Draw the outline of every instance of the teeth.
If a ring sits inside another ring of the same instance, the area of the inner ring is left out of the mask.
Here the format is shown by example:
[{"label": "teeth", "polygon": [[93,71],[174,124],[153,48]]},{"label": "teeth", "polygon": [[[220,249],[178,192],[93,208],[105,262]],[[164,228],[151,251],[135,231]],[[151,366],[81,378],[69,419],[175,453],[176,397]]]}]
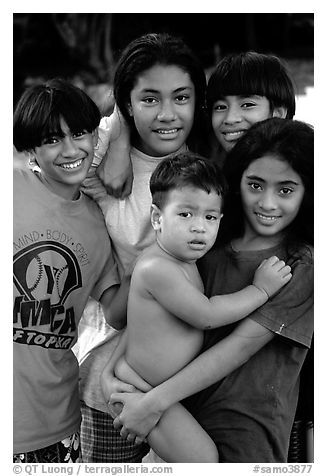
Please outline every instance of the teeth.
[{"label": "teeth", "polygon": [[82,159],[81,159],[77,161],[76,161],[73,163],[64,163],[59,166],[65,169],[73,169],[79,167],[82,163]]},{"label": "teeth", "polygon": [[267,216],[257,213],[257,216],[262,219],[270,221],[276,220],[279,217],[273,216]]},{"label": "teeth", "polygon": [[160,134],[173,134],[177,132],[179,130],[176,128],[174,129],[168,130],[164,130],[158,129],[156,132]]},{"label": "teeth", "polygon": [[241,136],[239,135],[243,135],[244,132],[242,131],[238,131],[236,132],[227,132],[224,134],[228,137],[232,137],[230,138]]}]

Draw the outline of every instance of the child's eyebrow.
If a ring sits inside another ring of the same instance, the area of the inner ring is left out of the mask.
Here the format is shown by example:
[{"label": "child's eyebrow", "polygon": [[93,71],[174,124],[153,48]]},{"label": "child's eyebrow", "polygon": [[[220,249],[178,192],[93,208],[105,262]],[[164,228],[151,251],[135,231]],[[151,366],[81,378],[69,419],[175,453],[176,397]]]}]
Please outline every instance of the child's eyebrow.
[{"label": "child's eyebrow", "polygon": [[[285,185],[289,184],[298,185],[300,184],[296,181],[289,179],[285,180],[283,180],[277,183],[280,185]],[[246,178],[251,180],[262,181],[260,182],[265,182],[267,181],[263,178],[255,175],[247,175]]]},{"label": "child's eyebrow", "polygon": [[56,130],[58,131],[50,131],[45,134],[44,135],[44,139],[56,136],[63,137],[64,135],[62,131],[60,130]]},{"label": "child's eyebrow", "polygon": [[264,97],[258,94],[252,93],[248,93],[250,94],[241,94],[238,96],[242,99],[251,98],[259,98]]},{"label": "child's eyebrow", "polygon": [[[182,92],[187,90],[191,91],[193,89],[189,86],[183,86],[181,87],[177,88],[171,92],[175,93]],[[161,93],[161,91],[157,89],[151,88],[145,88],[140,92],[145,93]]]}]

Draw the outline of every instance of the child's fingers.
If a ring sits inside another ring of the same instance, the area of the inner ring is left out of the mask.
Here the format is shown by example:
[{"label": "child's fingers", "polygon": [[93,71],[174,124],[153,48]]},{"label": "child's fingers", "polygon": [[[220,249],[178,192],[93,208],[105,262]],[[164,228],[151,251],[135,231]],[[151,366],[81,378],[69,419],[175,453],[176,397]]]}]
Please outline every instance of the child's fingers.
[{"label": "child's fingers", "polygon": [[280,261],[278,257],[276,256],[272,256],[270,257],[266,260],[266,264],[269,265],[275,265],[279,263]]},{"label": "child's fingers", "polygon": [[109,402],[111,404],[117,403],[121,403],[124,404],[125,402],[124,397],[124,393],[112,393]]},{"label": "child's fingers", "polygon": [[285,282],[286,283],[290,281],[292,277],[292,275],[293,274],[289,273],[284,276],[283,277],[283,278]]},{"label": "child's fingers", "polygon": [[140,436],[136,436],[135,441],[135,445],[139,445],[146,441],[146,439],[144,438],[138,437]]},{"label": "child's fingers", "polygon": [[280,272],[282,275],[284,277],[290,274],[291,274],[291,267],[288,265],[284,265],[286,266],[281,267]]},{"label": "child's fingers", "polygon": [[264,259],[260,264],[258,267],[258,269],[265,265],[265,264],[267,261],[267,259]]},{"label": "child's fingers", "polygon": [[120,430],[123,426],[123,424],[120,419],[120,416],[118,416],[114,419],[113,424],[113,425],[116,430]]},{"label": "child's fingers", "polygon": [[126,382],[119,381],[119,388],[116,390],[119,391],[121,393],[125,392],[128,393],[132,393],[136,391],[137,391],[136,387],[130,384],[124,383]]},{"label": "child's fingers", "polygon": [[274,265],[280,261],[278,257],[276,256],[271,256],[271,257],[264,259],[260,264],[258,268],[258,269],[264,266],[270,266]]}]

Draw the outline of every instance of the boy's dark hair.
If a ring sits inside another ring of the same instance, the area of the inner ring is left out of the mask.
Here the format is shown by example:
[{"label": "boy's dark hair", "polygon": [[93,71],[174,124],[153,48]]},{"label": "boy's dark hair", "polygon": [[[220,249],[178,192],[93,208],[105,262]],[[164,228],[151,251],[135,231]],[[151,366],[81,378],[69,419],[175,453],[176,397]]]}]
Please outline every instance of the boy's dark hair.
[{"label": "boy's dark hair", "polygon": [[223,199],[225,195],[227,188],[225,177],[217,164],[197,154],[190,152],[185,152],[162,160],[158,165],[152,174],[150,181],[150,188],[152,196],[152,203],[161,209],[165,205],[169,190],[178,189],[187,186],[191,186],[199,188],[209,193],[213,190]]},{"label": "boy's dark hair", "polygon": [[35,85],[27,89],[22,95],[17,104],[14,114],[14,119],[13,138],[15,146],[18,152],[31,150],[41,145],[43,140],[53,134],[63,135],[60,124],[60,118],[64,119],[71,132],[75,133],[83,131],[91,132],[98,127],[101,117],[99,109],[90,97],[83,91],[79,88],[62,79],[56,78],[41,84]]},{"label": "boy's dark hair", "polygon": [[211,76],[208,83],[207,94],[207,103],[209,112],[211,113],[214,103],[225,96],[232,95],[242,95],[240,96],[255,95],[264,96],[269,100],[271,111],[275,108],[281,107],[285,107],[287,111],[286,119],[292,119],[295,113],[295,92],[293,84],[286,67],[281,60],[277,56],[250,51],[237,54],[231,54],[225,57],[219,62]]},{"label": "boy's dark hair", "polygon": [[296,248],[301,244],[313,245],[314,220],[314,132],[312,127],[304,122],[277,118],[272,118],[254,124],[249,130],[236,144],[227,157],[223,168],[229,187],[229,191],[226,199],[224,221],[221,226],[219,237],[220,241],[227,242],[242,235],[244,231],[244,221],[240,189],[241,180],[244,172],[252,162],[267,155],[273,156],[288,163],[293,170],[301,177],[305,190],[303,198],[298,214],[288,227],[285,234],[285,243]]},{"label": "boy's dark hair", "polygon": [[132,131],[135,135],[135,128],[134,119],[130,116],[128,108],[130,100],[130,94],[137,81],[139,75],[145,71],[156,65],[173,65],[179,67],[188,74],[195,87],[195,102],[194,123],[189,137],[187,142],[192,150],[199,150],[199,143],[202,139],[203,135],[208,132],[206,121],[206,117],[204,109],[205,104],[206,79],[204,70],[199,61],[183,40],[165,33],[148,33],[132,41],[125,49],[122,53],[117,65],[114,80],[114,96],[117,104],[125,119],[131,128]]}]

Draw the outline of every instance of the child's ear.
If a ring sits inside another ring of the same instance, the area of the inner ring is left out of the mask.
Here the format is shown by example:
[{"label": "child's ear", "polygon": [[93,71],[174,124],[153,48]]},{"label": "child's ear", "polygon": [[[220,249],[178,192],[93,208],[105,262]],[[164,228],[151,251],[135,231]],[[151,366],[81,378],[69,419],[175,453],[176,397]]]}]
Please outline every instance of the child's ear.
[{"label": "child's ear", "polygon": [[34,149],[31,149],[26,151],[26,154],[28,158],[28,163],[31,168],[33,168],[38,165],[36,153]]},{"label": "child's ear", "polygon": [[151,222],[152,226],[155,231],[160,231],[161,227],[161,212],[159,208],[154,204],[152,204],[151,207]]},{"label": "child's ear", "polygon": [[127,107],[128,113],[132,118],[133,116],[133,111],[131,103],[127,103]]},{"label": "child's ear", "polygon": [[273,117],[276,117],[285,119],[287,115],[287,109],[285,107],[281,106],[279,107],[275,107],[273,111]]}]

